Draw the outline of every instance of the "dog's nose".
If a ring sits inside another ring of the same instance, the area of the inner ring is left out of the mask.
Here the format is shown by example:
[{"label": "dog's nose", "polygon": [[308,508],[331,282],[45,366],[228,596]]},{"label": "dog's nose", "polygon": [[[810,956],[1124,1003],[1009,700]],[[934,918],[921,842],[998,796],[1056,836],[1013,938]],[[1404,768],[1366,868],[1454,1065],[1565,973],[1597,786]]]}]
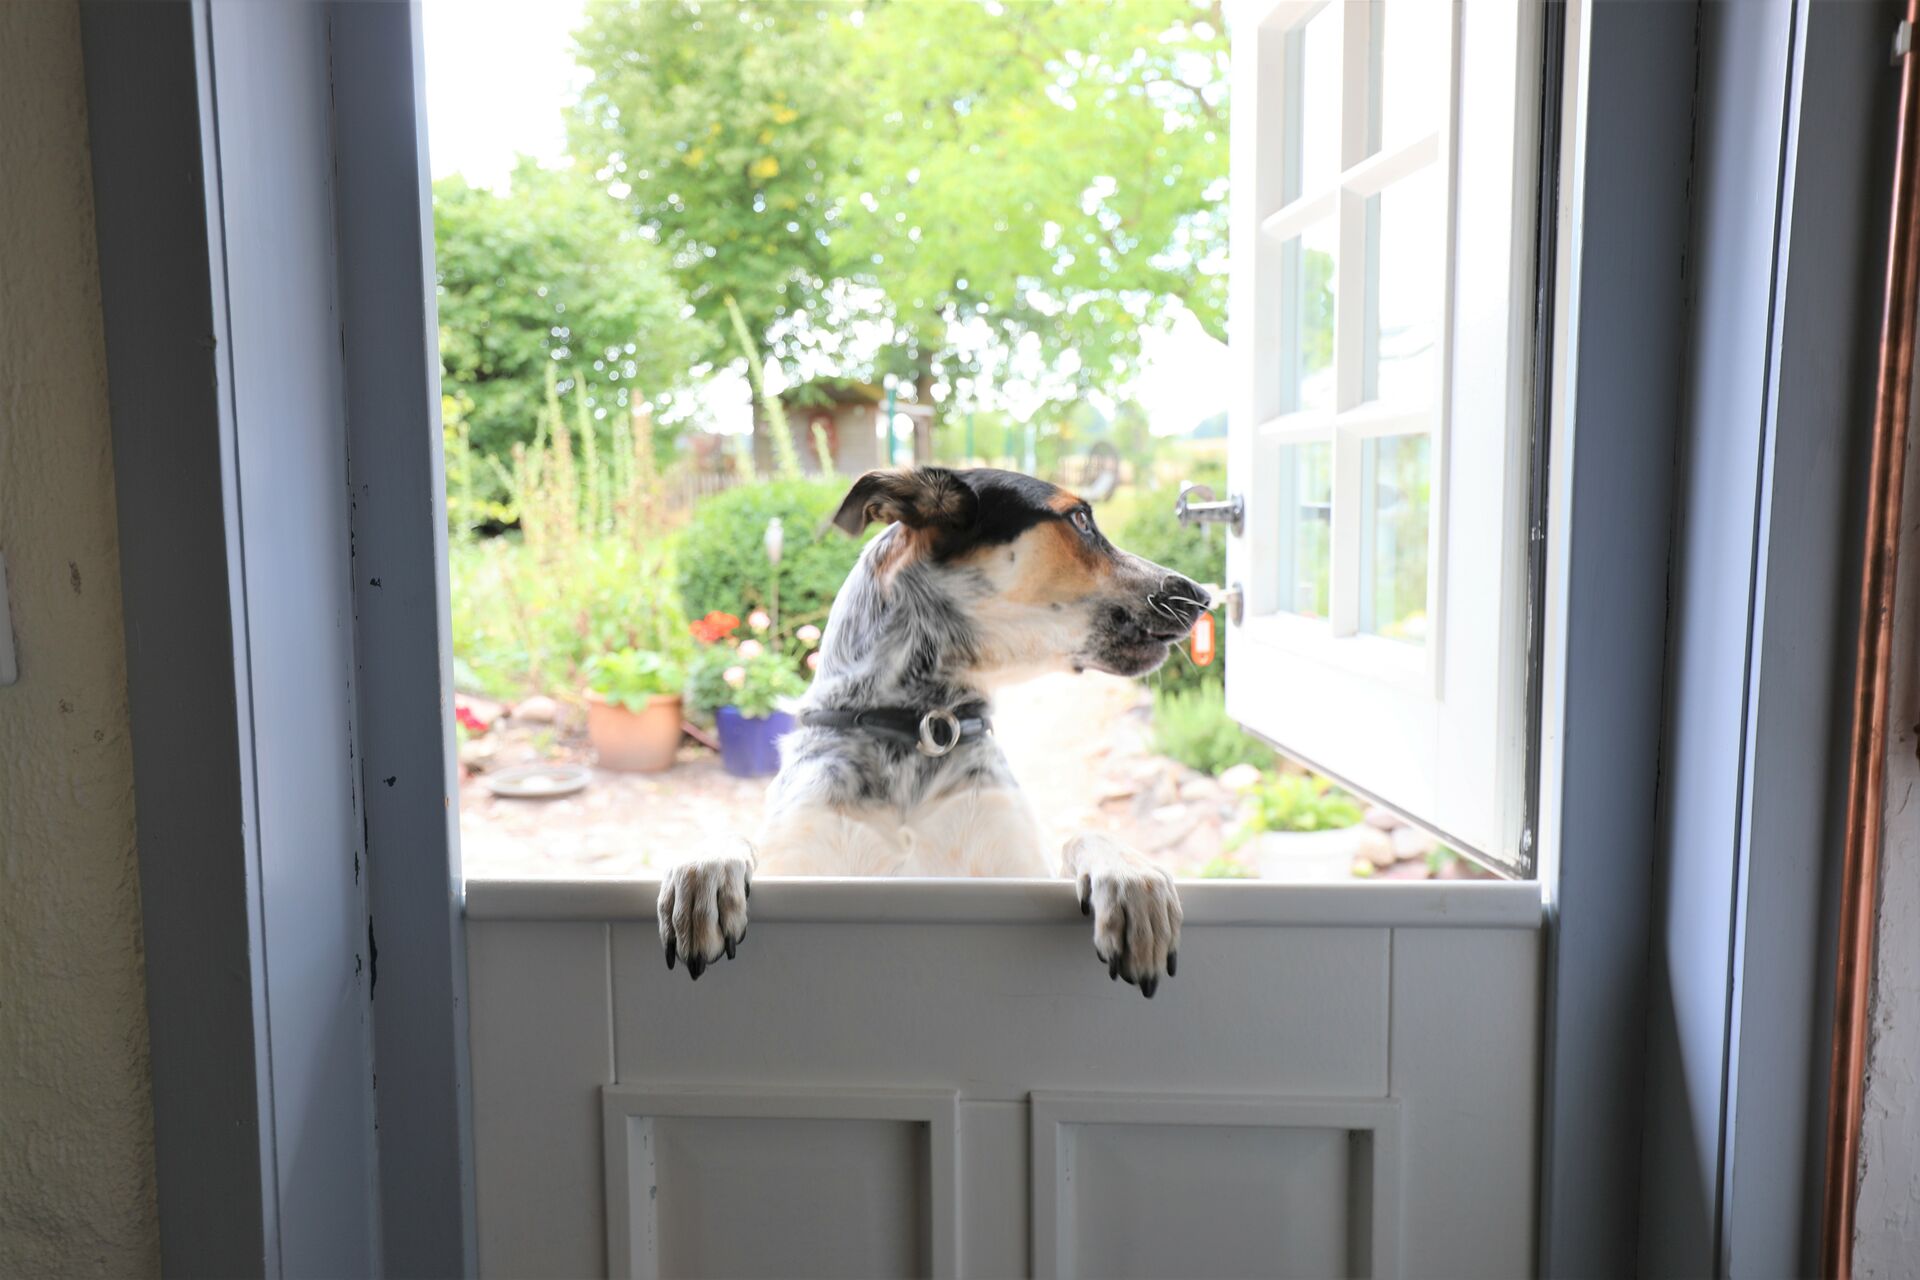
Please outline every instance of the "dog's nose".
[{"label": "dog's nose", "polygon": [[1149,602],[1158,613],[1184,631],[1191,628],[1209,604],[1209,594],[1205,588],[1181,575],[1169,573],[1162,580],[1159,591],[1149,596]]},{"label": "dog's nose", "polygon": [[1191,622],[1210,605],[1209,593],[1206,588],[1179,574],[1168,574],[1161,587],[1163,598],[1186,615]]}]

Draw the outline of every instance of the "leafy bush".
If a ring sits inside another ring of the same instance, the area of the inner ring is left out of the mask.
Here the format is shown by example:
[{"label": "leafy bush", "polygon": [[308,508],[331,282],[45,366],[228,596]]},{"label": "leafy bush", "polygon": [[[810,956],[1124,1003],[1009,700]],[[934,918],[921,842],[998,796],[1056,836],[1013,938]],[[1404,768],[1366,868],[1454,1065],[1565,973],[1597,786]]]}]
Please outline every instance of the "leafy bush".
[{"label": "leafy bush", "polygon": [[[1108,534],[1123,549],[1203,584],[1224,584],[1226,535],[1222,529],[1200,526],[1183,528],[1173,513],[1179,490],[1175,487],[1146,491],[1136,496]],[[1222,614],[1216,614],[1214,661],[1207,667],[1196,666],[1186,655],[1184,648],[1171,654],[1160,670],[1146,679],[1160,691],[1187,691],[1222,687],[1229,627]]]},{"label": "leafy bush", "polygon": [[808,686],[793,657],[775,648],[764,648],[753,642],[744,642],[740,650],[717,645],[703,649],[695,661],[690,693],[699,711],[710,712],[720,706],[733,705],[743,716],[766,719],[784,700],[800,696]]},{"label": "leafy bush", "polygon": [[1339,829],[1356,825],[1363,817],[1361,806],[1353,797],[1320,775],[1283,773],[1264,780],[1249,793],[1251,807],[1235,839],[1236,844],[1254,835],[1266,832],[1310,832]]},{"label": "leafy bush", "polygon": [[1216,776],[1236,764],[1247,763],[1266,770],[1276,761],[1273,751],[1226,715],[1221,687],[1215,682],[1184,690],[1163,688],[1154,692],[1153,741],[1155,751],[1201,772]]},{"label": "leafy bush", "polygon": [[584,665],[589,691],[608,703],[621,706],[633,711],[642,711],[655,696],[679,695],[685,683],[685,670],[682,664],[669,656],[645,650],[627,648],[590,657]]},{"label": "leafy bush", "polygon": [[687,615],[775,607],[770,586],[774,570],[766,558],[765,535],[770,518],[782,520],[784,547],[779,567],[778,616],[780,634],[791,634],[799,625],[823,623],[835,595],[858,558],[863,543],[826,524],[844,496],[848,481],[807,479],[744,485],[699,502],[682,536],[678,558],[680,599]]},{"label": "leafy bush", "polygon": [[616,539],[582,539],[548,555],[537,555],[517,538],[454,543],[450,548],[453,641],[458,682],[475,692],[510,701],[529,693],[571,694],[582,687],[587,662],[599,654],[636,648],[681,662],[691,654],[692,640],[672,586],[672,559],[667,548],[639,549]]}]

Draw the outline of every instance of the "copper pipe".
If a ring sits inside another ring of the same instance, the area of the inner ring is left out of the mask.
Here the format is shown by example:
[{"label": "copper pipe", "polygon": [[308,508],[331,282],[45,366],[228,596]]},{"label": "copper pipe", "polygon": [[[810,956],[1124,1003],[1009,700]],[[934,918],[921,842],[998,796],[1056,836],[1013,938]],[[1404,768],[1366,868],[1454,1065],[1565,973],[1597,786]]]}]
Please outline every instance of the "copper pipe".
[{"label": "copper pipe", "polygon": [[1877,895],[1883,837],[1895,588],[1907,435],[1912,403],[1916,313],[1920,299],[1920,155],[1920,63],[1911,48],[1912,34],[1920,30],[1920,0],[1907,0],[1902,50],[1886,287],[1872,435],[1853,698],[1844,855],[1842,874],[1823,1212],[1822,1274],[1841,1280],[1851,1276],[1857,1175],[1867,1060],[1868,1009],[1873,973]]}]

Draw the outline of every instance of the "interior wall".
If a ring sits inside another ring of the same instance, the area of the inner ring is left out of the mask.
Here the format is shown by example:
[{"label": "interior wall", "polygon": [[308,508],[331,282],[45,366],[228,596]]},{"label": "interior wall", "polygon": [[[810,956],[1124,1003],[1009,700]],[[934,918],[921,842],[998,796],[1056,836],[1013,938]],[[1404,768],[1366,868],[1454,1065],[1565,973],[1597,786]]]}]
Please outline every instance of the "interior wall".
[{"label": "interior wall", "polygon": [[1896,613],[1885,835],[1880,884],[1868,1070],[1855,1227],[1854,1274],[1856,1280],[1911,1277],[1920,1255],[1920,460],[1912,446],[1920,432],[1910,431]]},{"label": "interior wall", "polygon": [[0,549],[6,560],[20,680],[0,690],[0,1225],[0,1276],[157,1274],[159,1262],[145,995],[113,479],[77,0],[0,3],[0,308]]}]

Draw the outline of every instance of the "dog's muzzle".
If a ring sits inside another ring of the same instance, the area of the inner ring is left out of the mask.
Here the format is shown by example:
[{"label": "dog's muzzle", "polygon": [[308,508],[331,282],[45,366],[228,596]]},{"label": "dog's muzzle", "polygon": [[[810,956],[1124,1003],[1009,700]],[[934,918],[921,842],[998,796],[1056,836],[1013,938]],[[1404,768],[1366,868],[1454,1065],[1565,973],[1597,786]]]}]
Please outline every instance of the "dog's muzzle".
[{"label": "dog's muzzle", "polygon": [[886,707],[855,710],[843,709],[810,710],[800,713],[799,722],[805,727],[863,731],[912,745],[922,754],[934,758],[945,756],[967,740],[991,734],[992,726],[983,703],[970,703],[948,708],[929,709]]}]

